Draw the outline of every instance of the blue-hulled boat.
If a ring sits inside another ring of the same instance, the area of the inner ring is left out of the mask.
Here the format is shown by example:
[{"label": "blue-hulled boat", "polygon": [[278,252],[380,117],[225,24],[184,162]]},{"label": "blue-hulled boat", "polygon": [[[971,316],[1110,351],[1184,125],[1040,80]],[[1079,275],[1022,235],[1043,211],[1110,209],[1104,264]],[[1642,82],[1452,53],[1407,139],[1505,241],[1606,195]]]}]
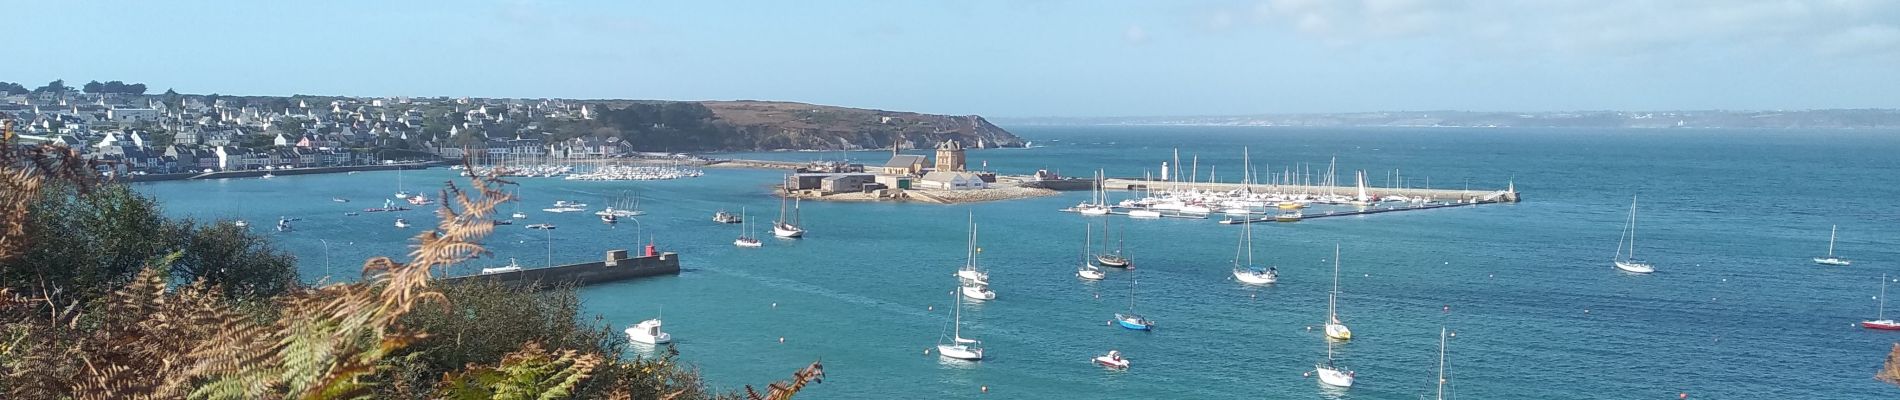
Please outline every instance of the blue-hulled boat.
[{"label": "blue-hulled boat", "polygon": [[1119,313],[1115,315],[1115,322],[1120,326],[1127,329],[1146,331],[1151,330],[1154,326],[1153,322],[1139,315],[1130,313]]}]

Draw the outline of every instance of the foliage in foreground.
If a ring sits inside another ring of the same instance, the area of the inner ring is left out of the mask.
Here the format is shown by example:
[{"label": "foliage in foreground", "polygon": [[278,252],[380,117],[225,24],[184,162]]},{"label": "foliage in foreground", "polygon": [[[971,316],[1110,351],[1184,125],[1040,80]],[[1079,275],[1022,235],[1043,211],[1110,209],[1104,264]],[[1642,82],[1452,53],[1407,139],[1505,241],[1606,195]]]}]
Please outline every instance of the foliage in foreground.
[{"label": "foliage in foreground", "polygon": [[[583,334],[569,318],[527,328],[555,333],[502,338],[481,345],[513,347],[496,358],[489,358],[499,350],[450,346],[472,331],[448,329],[437,335],[428,329],[463,324],[498,326],[514,323],[492,313],[499,307],[457,308],[454,298],[430,284],[431,272],[485,253],[478,241],[492,231],[491,213],[510,197],[498,187],[509,183],[493,178],[475,178],[469,193],[447,184],[437,228],[418,234],[407,262],[380,257],[365,261],[361,282],[314,287],[289,287],[260,301],[269,307],[243,307],[226,287],[199,270],[189,284],[175,285],[179,263],[189,263],[197,250],[150,246],[131,236],[106,241],[129,253],[107,255],[141,260],[132,277],[116,285],[109,278],[74,281],[99,294],[80,307],[60,307],[46,286],[0,286],[0,397],[15,399],[60,398],[93,399],[235,399],[417,397],[434,398],[711,398],[695,376],[672,363],[672,357],[622,361],[610,335]],[[19,262],[31,249],[35,204],[47,187],[67,185],[79,195],[113,185],[98,183],[75,152],[54,147],[24,156],[13,151],[11,142],[0,147],[0,262]],[[823,375],[815,362],[785,383],[774,383],[763,396],[747,387],[747,399],[785,399]],[[433,380],[415,372],[442,369],[447,362],[467,362]],[[545,304],[566,307],[565,299]]]}]

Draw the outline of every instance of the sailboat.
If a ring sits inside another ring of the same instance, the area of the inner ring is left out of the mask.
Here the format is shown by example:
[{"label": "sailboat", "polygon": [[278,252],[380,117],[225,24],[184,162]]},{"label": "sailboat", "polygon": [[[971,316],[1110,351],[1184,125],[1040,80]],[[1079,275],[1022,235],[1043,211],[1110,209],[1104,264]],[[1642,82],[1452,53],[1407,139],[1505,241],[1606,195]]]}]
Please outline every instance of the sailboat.
[{"label": "sailboat", "polygon": [[[1234,258],[1232,274],[1237,281],[1248,284],[1271,284],[1277,282],[1278,273],[1276,267],[1269,267],[1263,270],[1255,267],[1253,258],[1251,218],[1244,223],[1245,226]],[[1245,256],[1245,264],[1241,263],[1243,252]]]},{"label": "sailboat", "polygon": [[799,226],[801,222],[798,211],[797,201],[794,200],[791,217],[788,221],[786,217],[786,211],[784,199],[781,199],[781,213],[778,220],[774,222],[773,231],[775,236],[783,238],[800,238],[806,232]]},{"label": "sailboat", "polygon": [[1354,372],[1337,362],[1333,357],[1333,342],[1327,340],[1327,358],[1315,364],[1315,372],[1321,384],[1345,388],[1351,387],[1356,376]]},{"label": "sailboat", "polygon": [[[741,222],[742,233],[734,242],[735,246],[753,248],[762,247],[762,242],[753,235],[749,223]],[[742,213],[740,219],[743,220],[744,209],[742,207]]]},{"label": "sailboat", "polygon": [[[1328,315],[1324,330],[1326,337],[1336,340],[1349,340],[1353,337],[1351,330],[1340,321],[1337,314],[1337,299],[1339,292],[1339,274],[1340,264],[1339,257],[1340,253],[1338,244],[1336,244],[1334,261],[1335,265],[1333,290],[1329,294]],[[1347,379],[1348,384],[1340,386],[1350,386],[1350,379]]]},{"label": "sailboat", "polygon": [[1863,321],[1861,324],[1864,328],[1882,330],[1900,330],[1900,322],[1890,319],[1884,317],[1885,294],[1887,285],[1889,281],[1887,275],[1883,274],[1880,295],[1878,296],[1879,304],[1877,311],[1877,318],[1874,320]]},{"label": "sailboat", "polygon": [[[1636,197],[1632,195],[1632,202],[1624,234],[1620,237],[1616,257],[1612,260],[1616,268],[1632,273],[1645,274],[1654,272],[1653,266],[1634,256],[1636,229],[1636,218],[1637,214]],[[1627,242],[1628,253],[1626,258],[1623,251],[1625,242]]]},{"label": "sailboat", "polygon": [[1130,289],[1130,303],[1127,311],[1123,313],[1118,313],[1114,315],[1116,324],[1126,329],[1146,331],[1152,330],[1155,325],[1153,321],[1149,320],[1135,312],[1135,287],[1139,281],[1131,280]]},{"label": "sailboat", "polygon": [[1112,252],[1110,252],[1108,246],[1110,235],[1110,229],[1109,224],[1105,219],[1104,224],[1104,230],[1103,253],[1096,257],[1097,262],[1103,266],[1122,268],[1126,268],[1131,265],[1131,261],[1122,254],[1122,249],[1118,247]]},{"label": "sailboat", "polygon": [[398,199],[408,199],[411,195],[410,193],[403,189],[403,169],[399,167],[397,170],[398,172],[398,186],[399,190],[393,196]]},{"label": "sailboat", "polygon": [[1815,263],[1823,265],[1846,266],[1850,265],[1851,261],[1834,256],[1834,250],[1836,239],[1836,235],[1838,226],[1836,225],[1830,229],[1830,237],[1827,256],[1823,257],[1819,257],[1812,259]]},{"label": "sailboat", "polygon": [[953,329],[952,342],[948,344],[942,343],[941,336],[937,348],[940,356],[953,359],[974,361],[981,360],[984,356],[984,349],[980,347],[981,341],[962,337],[960,331],[960,317],[963,300],[953,293],[953,316]]},{"label": "sailboat", "polygon": [[525,213],[519,211],[518,206],[520,202],[517,189],[514,195],[511,196],[511,208],[512,212],[511,217],[513,219],[525,219],[529,216]]},{"label": "sailboat", "polygon": [[1100,280],[1105,279],[1105,272],[1098,266],[1093,264],[1089,259],[1089,255],[1092,244],[1092,227],[1085,225],[1085,238],[1081,255],[1081,264],[1078,268],[1076,274],[1079,278],[1087,280]]},{"label": "sailboat", "polygon": [[992,300],[996,299],[996,293],[989,288],[987,281],[988,275],[977,267],[977,259],[981,252],[981,248],[976,246],[976,226],[971,218],[969,241],[966,251],[968,261],[957,273],[960,283],[960,291],[964,297],[979,300]]},{"label": "sailboat", "polygon": [[[988,273],[978,268],[976,264],[976,258],[974,253],[972,253],[965,265],[958,270],[955,275],[962,281],[966,283],[974,283],[982,285],[987,285],[987,281],[989,277]],[[969,240],[972,251],[981,251],[975,250],[976,232],[972,213],[970,217],[970,223],[971,229],[969,235]]]},{"label": "sailboat", "polygon": [[1110,213],[1111,207],[1107,205],[1107,198],[1104,186],[1104,174],[1098,169],[1091,194],[1091,200],[1078,205],[1073,209],[1082,215],[1106,215]]}]

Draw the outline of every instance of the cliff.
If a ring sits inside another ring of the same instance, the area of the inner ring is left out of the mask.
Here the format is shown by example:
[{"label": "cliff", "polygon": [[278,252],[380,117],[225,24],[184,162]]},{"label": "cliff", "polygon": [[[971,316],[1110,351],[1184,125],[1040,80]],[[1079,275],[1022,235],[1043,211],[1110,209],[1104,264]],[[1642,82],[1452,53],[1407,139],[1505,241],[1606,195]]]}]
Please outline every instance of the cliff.
[{"label": "cliff", "polygon": [[676,102],[672,101],[624,101],[597,103],[601,108],[596,119],[567,124],[557,130],[572,135],[584,134],[621,136],[645,151],[705,151],[887,149],[895,142],[906,148],[928,148],[946,140],[956,140],[970,148],[1021,147],[1025,141],[979,116],[953,116],[852,108],[785,102],[735,101]]}]

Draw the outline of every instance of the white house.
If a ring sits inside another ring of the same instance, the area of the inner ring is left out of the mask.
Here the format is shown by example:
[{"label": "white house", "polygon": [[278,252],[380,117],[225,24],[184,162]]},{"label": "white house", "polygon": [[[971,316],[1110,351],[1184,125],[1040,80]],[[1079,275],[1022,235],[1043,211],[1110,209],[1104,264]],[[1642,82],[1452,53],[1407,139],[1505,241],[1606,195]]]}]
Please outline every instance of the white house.
[{"label": "white house", "polygon": [[964,172],[934,171],[925,174],[916,184],[926,189],[959,190],[980,189],[988,186],[976,173]]}]

